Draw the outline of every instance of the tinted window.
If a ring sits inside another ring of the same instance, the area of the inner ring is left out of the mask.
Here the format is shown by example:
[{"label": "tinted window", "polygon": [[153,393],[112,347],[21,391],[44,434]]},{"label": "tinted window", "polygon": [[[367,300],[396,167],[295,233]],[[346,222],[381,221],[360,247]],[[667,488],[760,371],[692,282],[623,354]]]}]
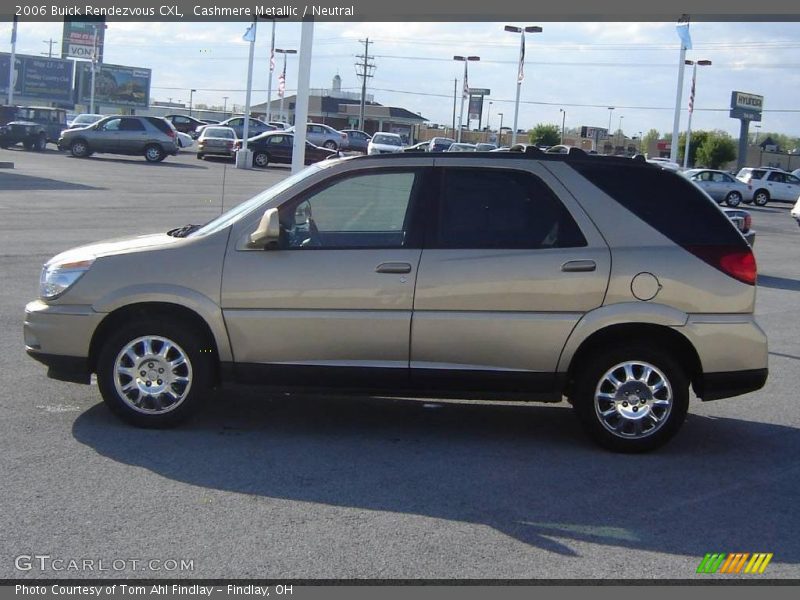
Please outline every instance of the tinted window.
[{"label": "tinted window", "polygon": [[144,131],[145,129],[142,123],[138,119],[132,118],[123,118],[120,126],[120,130],[129,131]]},{"label": "tinted window", "polygon": [[576,162],[570,165],[595,185],[639,218],[681,246],[727,244],[736,245],[747,244],[713,200],[688,181],[675,173],[647,166],[602,164],[602,162]]},{"label": "tinted window", "polygon": [[785,180],[784,175],[781,173],[775,172],[771,172],[768,177],[769,182],[770,181],[777,182],[784,182]]},{"label": "tinted window", "polygon": [[145,117],[150,123],[164,133],[168,133],[172,131],[172,126],[169,122],[162,118],[154,117]]},{"label": "tinted window", "polygon": [[103,124],[102,129],[108,131],[116,131],[120,129],[121,122],[121,118],[115,118],[107,121]]},{"label": "tinted window", "polygon": [[267,137],[267,144],[279,145],[288,144],[288,136],[280,135],[275,135]]},{"label": "tinted window", "polygon": [[532,174],[520,171],[485,169],[453,169],[444,169],[438,220],[437,246],[444,248],[491,248],[528,249],[585,246],[586,241],[570,214],[548,187]]},{"label": "tinted window", "polygon": [[415,172],[392,172],[357,175],[340,180],[325,188],[310,195],[300,202],[287,203],[280,210],[280,220],[285,233],[284,248],[371,248],[402,247],[406,239],[406,217],[416,178]]},{"label": "tinted window", "polygon": [[785,175],[785,181],[786,183],[795,184],[800,184],[800,179],[799,179],[793,175]]}]

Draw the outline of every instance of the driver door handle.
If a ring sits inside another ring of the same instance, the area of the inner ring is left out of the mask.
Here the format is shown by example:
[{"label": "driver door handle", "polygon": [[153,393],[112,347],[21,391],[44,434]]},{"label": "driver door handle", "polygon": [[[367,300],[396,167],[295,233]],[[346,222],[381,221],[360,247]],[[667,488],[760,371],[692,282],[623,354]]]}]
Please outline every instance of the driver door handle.
[{"label": "driver door handle", "polygon": [[411,264],[399,262],[386,262],[378,265],[375,270],[376,273],[393,274],[403,274],[410,273],[412,268]]},{"label": "driver door handle", "polygon": [[564,263],[561,267],[562,272],[590,272],[596,270],[596,263],[592,260],[572,260]]}]

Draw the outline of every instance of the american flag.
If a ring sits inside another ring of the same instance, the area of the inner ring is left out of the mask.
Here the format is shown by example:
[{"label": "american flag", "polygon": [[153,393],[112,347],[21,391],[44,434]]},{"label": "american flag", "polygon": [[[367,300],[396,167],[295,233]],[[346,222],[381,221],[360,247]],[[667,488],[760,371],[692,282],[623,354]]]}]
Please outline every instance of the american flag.
[{"label": "american flag", "polygon": [[274,48],[271,49],[270,58],[270,66],[269,70],[270,72],[274,72],[275,66],[276,65],[275,61],[275,57]]},{"label": "american flag", "polygon": [[523,32],[521,39],[521,45],[519,65],[518,72],[518,83],[522,83],[524,79],[524,68],[525,46],[525,38]]},{"label": "american flag", "polygon": [[694,102],[695,96],[695,80],[697,76],[693,75],[689,99],[688,104],[688,111],[690,114],[693,113]]},{"label": "american flag", "polygon": [[465,70],[465,75],[463,85],[463,90],[462,95],[463,99],[467,99],[469,95],[469,91],[468,76]]},{"label": "american flag", "polygon": [[285,67],[279,76],[278,81],[278,96],[283,99],[285,92],[285,88],[286,78]]}]

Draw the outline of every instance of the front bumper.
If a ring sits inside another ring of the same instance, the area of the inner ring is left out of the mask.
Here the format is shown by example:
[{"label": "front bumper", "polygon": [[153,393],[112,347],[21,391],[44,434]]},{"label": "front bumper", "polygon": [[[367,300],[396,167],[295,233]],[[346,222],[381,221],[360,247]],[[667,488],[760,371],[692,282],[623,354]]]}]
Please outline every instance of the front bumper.
[{"label": "front bumper", "polygon": [[105,315],[94,311],[90,306],[74,305],[49,305],[37,299],[26,306],[23,330],[26,350],[30,356],[48,366],[48,376],[55,379],[76,382],[89,383],[90,372],[88,361],[91,339],[97,327]]}]

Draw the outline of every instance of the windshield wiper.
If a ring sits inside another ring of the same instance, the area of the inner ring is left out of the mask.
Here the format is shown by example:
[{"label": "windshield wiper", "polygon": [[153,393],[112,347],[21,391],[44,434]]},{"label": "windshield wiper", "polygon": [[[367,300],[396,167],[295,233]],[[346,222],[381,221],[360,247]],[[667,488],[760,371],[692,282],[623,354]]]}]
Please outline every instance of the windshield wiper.
[{"label": "windshield wiper", "polygon": [[167,234],[174,237],[187,237],[187,236],[201,227],[201,225],[188,224],[182,227],[176,228],[168,231]]}]

